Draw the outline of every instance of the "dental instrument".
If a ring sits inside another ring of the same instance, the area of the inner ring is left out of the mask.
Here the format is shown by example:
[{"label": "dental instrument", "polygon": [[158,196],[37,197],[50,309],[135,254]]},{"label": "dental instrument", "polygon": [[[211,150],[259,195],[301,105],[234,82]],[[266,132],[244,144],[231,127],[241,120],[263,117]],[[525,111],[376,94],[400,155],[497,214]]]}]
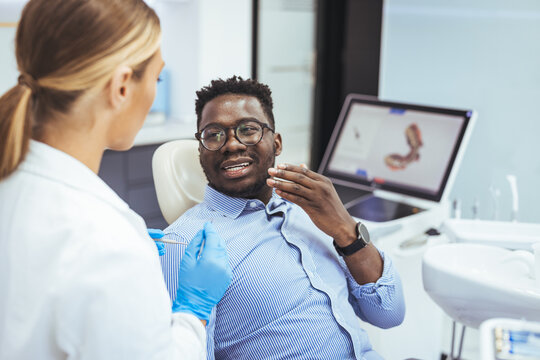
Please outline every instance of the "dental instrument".
[{"label": "dental instrument", "polygon": [[513,222],[517,222],[518,204],[518,200],[517,181],[516,176],[509,173],[506,177],[510,185],[512,196],[512,204],[511,221]]},{"label": "dental instrument", "polygon": [[201,246],[197,255],[197,259],[200,259],[205,243],[205,239],[203,236],[203,239],[201,243]]},{"label": "dental instrument", "polygon": [[212,224],[208,226],[212,226],[213,225],[213,221],[211,220],[210,222],[205,224],[204,231],[205,233],[202,240],[200,249],[199,250],[197,257],[197,259],[200,259],[203,249],[205,245],[206,236],[206,232],[207,224]]},{"label": "dental instrument", "polygon": [[490,185],[489,190],[494,202],[493,219],[494,220],[498,220],[499,204],[500,191],[499,189],[492,186],[491,187]]},{"label": "dental instrument", "polygon": [[149,235],[155,242],[159,242],[173,244],[183,244],[183,243],[173,240],[163,239],[164,235],[165,235],[163,231],[159,229],[148,228],[147,231]]},{"label": "dental instrument", "polygon": [[453,210],[453,217],[456,219],[460,219],[461,217],[461,203],[459,199],[454,199],[452,204]]},{"label": "dental instrument", "polygon": [[431,235],[432,236],[436,236],[440,235],[440,233],[437,229],[433,228],[430,228],[426,230],[426,231],[411,238],[402,242],[399,246],[399,248],[403,250],[420,247],[421,246],[426,245]]},{"label": "dental instrument", "polygon": [[472,208],[472,218],[474,219],[478,219],[479,204],[478,197],[477,199],[475,196],[474,201]]},{"label": "dental instrument", "polygon": [[161,238],[159,239],[152,239],[156,242],[161,242],[171,244],[186,244],[178,241],[170,240],[169,240]]}]

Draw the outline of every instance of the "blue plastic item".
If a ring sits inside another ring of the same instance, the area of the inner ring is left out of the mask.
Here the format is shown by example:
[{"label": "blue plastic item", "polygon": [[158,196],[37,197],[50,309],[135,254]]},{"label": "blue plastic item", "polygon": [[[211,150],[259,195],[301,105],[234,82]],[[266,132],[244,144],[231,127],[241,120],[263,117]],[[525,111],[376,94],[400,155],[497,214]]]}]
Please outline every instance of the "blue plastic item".
[{"label": "blue plastic item", "polygon": [[206,223],[203,230],[199,231],[191,241],[187,247],[179,268],[177,296],[172,307],[172,312],[188,312],[203,320],[208,320],[213,307],[220,301],[230,283],[232,272],[224,242],[214,229],[211,223]]},{"label": "blue plastic item", "polygon": [[[164,232],[162,230],[149,228],[150,229],[147,229],[149,236],[153,239],[160,239],[164,236]],[[155,241],[155,243],[158,249],[159,256],[163,256],[166,252],[165,245],[164,243],[159,241]]]}]

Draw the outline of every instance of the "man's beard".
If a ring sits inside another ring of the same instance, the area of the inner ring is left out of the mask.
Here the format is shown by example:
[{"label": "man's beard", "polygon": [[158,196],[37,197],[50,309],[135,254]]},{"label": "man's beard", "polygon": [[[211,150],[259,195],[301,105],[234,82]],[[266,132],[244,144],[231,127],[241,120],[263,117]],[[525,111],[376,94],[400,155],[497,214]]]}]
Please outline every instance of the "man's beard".
[{"label": "man's beard", "polygon": [[246,187],[240,187],[237,189],[231,189],[223,187],[217,186],[213,183],[209,183],[209,186],[222,193],[228,196],[233,197],[252,199],[253,198],[257,198],[263,190],[265,186],[267,188],[266,179],[270,177],[267,173],[267,175],[263,180],[262,178],[251,185]]},{"label": "man's beard", "polygon": [[[270,176],[267,171],[268,167],[273,167],[275,163],[275,146],[274,144],[272,153],[263,160],[268,165],[263,173],[262,171],[251,185],[231,189],[215,183],[211,182],[209,175],[203,165],[202,167],[204,172],[209,183],[208,185],[214,189],[228,196],[232,197],[245,198],[249,199],[258,198],[265,190],[269,191],[270,189],[266,183],[266,181]],[[259,163],[260,157],[255,153],[250,153],[249,157],[253,160],[253,164]],[[222,170],[219,167],[213,170],[217,173]]]}]

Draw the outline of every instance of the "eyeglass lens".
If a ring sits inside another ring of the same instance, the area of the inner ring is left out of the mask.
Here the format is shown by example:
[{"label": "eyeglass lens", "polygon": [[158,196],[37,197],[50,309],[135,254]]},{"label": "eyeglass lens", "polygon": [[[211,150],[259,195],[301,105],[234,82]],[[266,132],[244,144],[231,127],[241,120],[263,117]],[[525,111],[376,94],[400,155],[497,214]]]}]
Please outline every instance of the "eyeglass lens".
[{"label": "eyeglass lens", "polygon": [[[261,140],[264,128],[258,123],[254,121],[246,121],[239,124],[234,128],[236,137],[243,145],[255,145]],[[216,125],[212,125],[202,130],[200,138],[205,147],[210,150],[218,150],[224,145],[227,140],[227,129]]]}]

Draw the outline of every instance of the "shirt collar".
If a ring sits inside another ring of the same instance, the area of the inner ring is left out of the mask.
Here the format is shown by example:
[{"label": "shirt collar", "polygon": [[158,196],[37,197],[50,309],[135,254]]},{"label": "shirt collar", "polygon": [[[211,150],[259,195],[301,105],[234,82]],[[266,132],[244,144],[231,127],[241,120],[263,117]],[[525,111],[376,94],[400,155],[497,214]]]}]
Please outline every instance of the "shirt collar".
[{"label": "shirt collar", "polygon": [[253,211],[263,209],[265,208],[269,215],[272,215],[276,213],[286,211],[282,208],[288,205],[287,201],[279,196],[273,190],[272,196],[268,204],[265,206],[263,202],[257,199],[250,199],[228,196],[218,191],[207,185],[206,188],[204,201],[213,209],[223,215],[234,219],[238,217],[244,210],[249,211]]},{"label": "shirt collar", "polygon": [[70,187],[95,196],[122,210],[129,209],[128,205],[100,178],[84,164],[75,158],[59,150],[44,143],[33,140],[31,140],[29,150],[24,161],[20,166],[21,170],[33,173],[56,182],[61,183]]}]

